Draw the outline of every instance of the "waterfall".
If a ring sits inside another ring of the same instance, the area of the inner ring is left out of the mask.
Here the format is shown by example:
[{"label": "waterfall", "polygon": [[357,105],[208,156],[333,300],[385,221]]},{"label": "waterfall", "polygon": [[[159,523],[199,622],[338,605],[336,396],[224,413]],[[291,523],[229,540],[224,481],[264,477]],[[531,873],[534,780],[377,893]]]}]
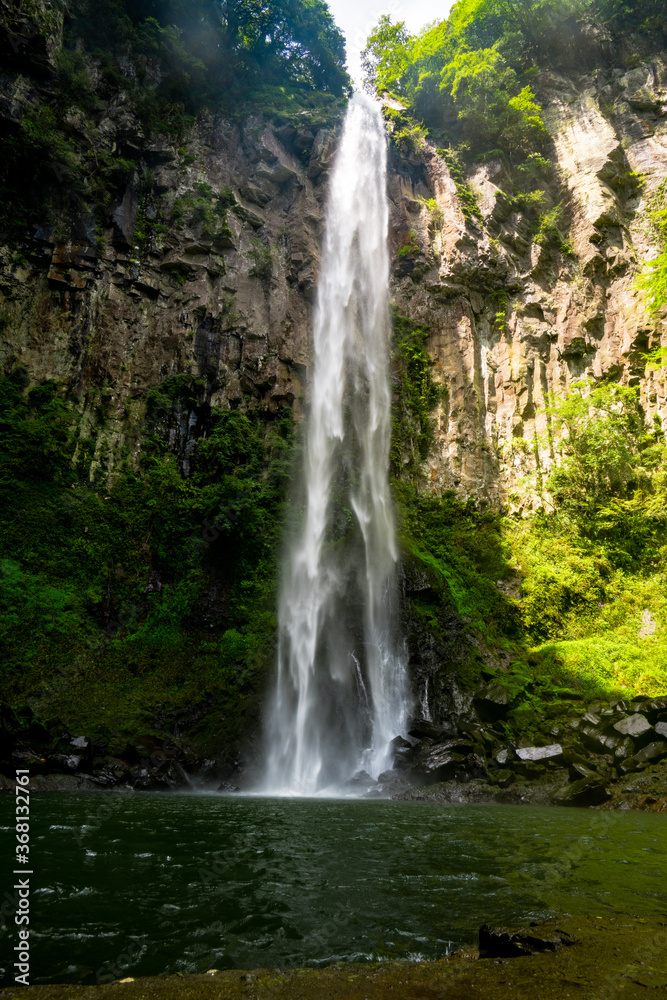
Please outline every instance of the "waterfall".
[{"label": "waterfall", "polygon": [[279,644],[276,682],[268,714],[265,791],[301,795],[339,789],[361,767],[375,777],[392,763],[390,741],[405,729],[409,703],[405,653],[396,628],[396,540],[388,476],[391,425],[389,371],[388,250],[387,246],[386,135],[380,107],[366,95],[356,94],[351,100],[331,177],[314,323],[314,356],[310,411],[306,428],[303,493],[303,519],[287,550],[279,603]]}]

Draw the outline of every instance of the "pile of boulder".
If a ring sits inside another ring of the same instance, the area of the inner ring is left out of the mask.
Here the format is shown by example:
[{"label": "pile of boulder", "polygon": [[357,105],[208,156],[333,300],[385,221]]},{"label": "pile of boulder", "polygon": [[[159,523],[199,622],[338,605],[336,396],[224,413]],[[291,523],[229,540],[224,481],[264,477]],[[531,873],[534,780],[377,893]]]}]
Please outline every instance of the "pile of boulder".
[{"label": "pile of boulder", "polygon": [[[667,759],[667,697],[591,704],[586,710],[550,727],[551,742],[532,746],[526,741],[508,739],[506,724],[500,718],[490,722],[458,720],[456,724],[439,724],[423,719],[414,720],[406,736],[393,740],[394,766],[379,776],[375,794],[401,795],[407,789],[445,783],[460,786],[470,782],[483,783],[492,797],[513,801],[515,796],[494,794],[505,789],[515,791],[537,783],[549,787],[549,800],[564,805],[597,806],[612,798],[614,784]],[[365,782],[365,775],[355,777],[356,784]]]}]

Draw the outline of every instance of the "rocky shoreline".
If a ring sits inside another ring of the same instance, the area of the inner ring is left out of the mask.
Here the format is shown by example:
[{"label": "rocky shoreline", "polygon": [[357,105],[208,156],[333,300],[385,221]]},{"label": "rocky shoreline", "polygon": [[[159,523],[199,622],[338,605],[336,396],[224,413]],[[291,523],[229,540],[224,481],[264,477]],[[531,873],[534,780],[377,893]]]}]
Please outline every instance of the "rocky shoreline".
[{"label": "rocky shoreline", "polygon": [[[667,697],[579,706],[550,727],[549,734],[553,742],[537,745],[509,736],[503,719],[505,691],[500,686],[489,685],[473,703],[473,712],[444,725],[421,719],[413,721],[407,736],[394,739],[394,766],[374,780],[363,771],[357,773],[345,789],[351,794],[400,800],[463,803],[485,802],[667,811]],[[9,737],[0,767],[0,789],[12,790],[14,769],[21,766],[30,770],[32,790],[209,791],[227,793],[252,790],[254,765],[222,758],[201,760],[184,744],[147,737],[114,756],[95,737],[49,733],[35,722],[26,732]]]},{"label": "rocky shoreline", "polygon": [[[478,1000],[533,1000],[537,986],[540,1000],[560,1000],[564,997],[614,996],[621,991],[626,1000],[647,996],[647,989],[658,992],[667,988],[667,937],[663,925],[654,918],[585,916],[568,917],[515,930],[482,926],[479,935],[479,945],[435,962],[393,962],[342,964],[321,968],[209,971],[196,975],[176,975],[125,980],[97,986],[63,984],[20,987],[20,996],[30,1000],[101,1000],[121,994],[129,1000],[172,1000],[236,1000],[240,997],[325,1000],[373,1000],[391,995],[408,1000],[444,998]],[[6,987],[0,994],[9,1000],[19,997],[19,987]]]}]

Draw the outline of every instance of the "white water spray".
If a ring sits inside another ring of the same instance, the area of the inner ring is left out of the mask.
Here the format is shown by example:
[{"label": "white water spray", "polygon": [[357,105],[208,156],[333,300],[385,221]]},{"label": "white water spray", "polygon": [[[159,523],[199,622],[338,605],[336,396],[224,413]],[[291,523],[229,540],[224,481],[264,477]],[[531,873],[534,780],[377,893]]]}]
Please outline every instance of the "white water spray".
[{"label": "white water spray", "polygon": [[409,705],[405,657],[396,629],[396,550],[394,520],[388,481],[390,434],[389,338],[386,164],[386,135],[379,105],[359,93],[350,101],[340,147],[332,174],[314,328],[314,363],[311,410],[306,431],[304,521],[289,549],[279,603],[278,675],[268,720],[265,790],[277,794],[306,795],[339,788],[362,766],[374,777],[392,763],[390,741],[405,729]]}]

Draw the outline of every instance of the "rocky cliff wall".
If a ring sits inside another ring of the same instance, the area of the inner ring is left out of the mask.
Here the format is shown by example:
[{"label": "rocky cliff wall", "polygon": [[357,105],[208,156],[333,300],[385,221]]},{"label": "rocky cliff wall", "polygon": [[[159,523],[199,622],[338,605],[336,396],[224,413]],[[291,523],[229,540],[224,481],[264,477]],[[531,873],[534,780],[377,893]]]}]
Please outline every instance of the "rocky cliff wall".
[{"label": "rocky cliff wall", "polygon": [[[428,327],[434,376],[446,392],[436,414],[436,443],[423,467],[424,479],[434,490],[453,489],[463,495],[515,509],[541,505],[534,488],[536,466],[547,470],[555,460],[555,442],[547,409],[548,399],[563,397],[575,380],[607,378],[639,387],[647,422],[656,417],[667,427],[667,400],[663,373],[647,368],[642,356],[665,341],[664,323],[647,317],[644,300],[633,284],[643,261],[656,254],[645,211],[667,174],[667,68],[661,56],[630,69],[612,66],[583,74],[542,73],[536,87],[544,107],[553,168],[543,183],[545,212],[561,203],[569,245],[538,244],[529,210],[512,193],[502,161],[492,159],[467,174],[481,213],[463,212],[456,185],[443,159],[426,143],[421,158],[395,156],[390,185],[393,250],[403,249],[394,274],[394,296],[399,312]],[[436,198],[443,217],[437,226],[426,200]]]},{"label": "rocky cliff wall", "polygon": [[[177,407],[163,430],[184,462],[196,436],[205,430],[208,407],[258,405],[270,413],[289,405],[299,413],[307,382],[311,314],[328,166],[335,152],[336,117],[321,127],[251,118],[241,123],[201,115],[187,143],[150,139],[121,106],[108,108],[91,134],[72,112],[69,130],[94,158],[118,149],[131,157],[137,168],[109,210],[106,227],[81,217],[76,239],[64,238],[51,226],[34,225],[32,238],[19,255],[7,246],[1,251],[0,306],[2,318],[0,357],[5,371],[23,365],[34,383],[54,378],[77,400],[82,438],[92,439],[92,475],[107,475],[124,463],[136,463],[144,422],[146,393],[173,375],[189,373],[198,378],[198,406],[186,412]],[[561,203],[569,251],[537,242],[529,211],[513,193],[502,161],[491,159],[467,175],[480,213],[465,212],[444,159],[429,144],[410,158],[393,151],[390,173],[391,243],[394,254],[393,294],[399,312],[428,327],[434,378],[446,390],[436,412],[436,441],[423,467],[424,479],[436,492],[446,489],[512,508],[539,505],[529,474],[554,462],[555,446],[546,401],[564,395],[573,380],[609,376],[640,388],[647,419],[667,417],[666,387],[659,371],[647,370],[642,356],[665,339],[662,324],[649,318],[634,281],[642,261],[655,252],[644,211],[667,173],[667,70],[661,57],[632,68],[612,67],[581,75],[544,73],[539,80],[554,167],[543,183],[545,211]],[[39,100],[36,91],[20,73],[2,79],[2,114],[9,127]],[[443,216],[435,221],[426,200],[435,199]],[[212,226],[211,214],[222,199],[226,207]]]},{"label": "rocky cliff wall", "polygon": [[[64,387],[78,410],[81,439],[92,443],[91,477],[103,478],[124,465],[136,465],[144,426],[147,392],[174,375],[191,374],[197,380],[198,406],[168,414],[163,431],[185,464],[196,437],[205,431],[209,407],[259,407],[269,415],[288,405],[300,413],[309,359],[311,301],[315,282],[326,174],[336,145],[331,128],[268,121],[257,115],[239,123],[202,114],[187,141],[150,138],[121,105],[107,108],[91,132],[84,117],[68,112],[68,131],[93,161],[121,152],[134,166],[124,190],[111,202],[103,224],[83,214],[67,236],[49,224],[36,224],[22,246],[0,248],[0,362],[5,372],[23,366],[32,384],[52,380]],[[30,110],[39,107],[40,93],[20,74],[1,79],[0,106],[7,132]],[[51,171],[63,188],[71,182],[68,166],[53,160]]]}]

